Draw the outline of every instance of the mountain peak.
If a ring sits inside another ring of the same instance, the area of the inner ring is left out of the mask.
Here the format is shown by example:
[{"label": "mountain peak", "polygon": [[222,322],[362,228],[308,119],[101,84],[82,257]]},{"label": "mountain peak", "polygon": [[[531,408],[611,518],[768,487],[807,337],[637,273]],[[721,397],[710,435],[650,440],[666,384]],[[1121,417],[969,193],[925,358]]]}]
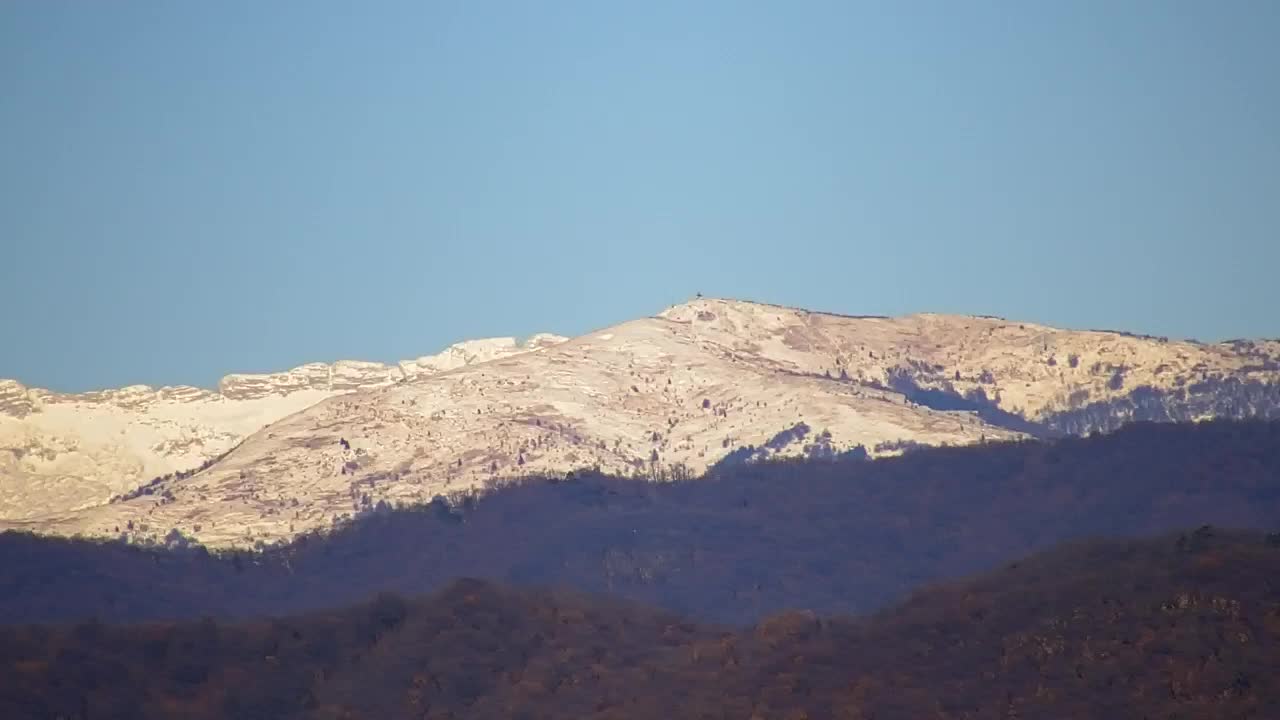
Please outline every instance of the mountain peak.
[{"label": "mountain peak", "polygon": [[[131,389],[80,397],[23,393],[20,385],[0,386],[0,402],[11,409],[0,423],[0,470],[10,489],[0,500],[0,516],[53,532],[104,534],[135,520],[221,545],[280,539],[363,511],[380,501],[416,503],[531,475],[586,469],[648,477],[697,474],[719,464],[782,456],[893,455],[917,445],[960,445],[1037,435],[1107,431],[1127,421],[1280,415],[1280,349],[1262,342],[1201,345],[1133,335],[1067,330],[994,318],[923,313],[898,317],[857,317],[734,299],[698,297],[642,318],[577,337],[491,338],[455,344],[439,353],[393,365],[353,362],[305,365],[285,373],[227,376],[218,393]],[[205,465],[203,471],[135,490],[149,478]],[[138,497],[108,505],[105,499],[131,490]],[[221,521],[204,522],[214,505]]]}]

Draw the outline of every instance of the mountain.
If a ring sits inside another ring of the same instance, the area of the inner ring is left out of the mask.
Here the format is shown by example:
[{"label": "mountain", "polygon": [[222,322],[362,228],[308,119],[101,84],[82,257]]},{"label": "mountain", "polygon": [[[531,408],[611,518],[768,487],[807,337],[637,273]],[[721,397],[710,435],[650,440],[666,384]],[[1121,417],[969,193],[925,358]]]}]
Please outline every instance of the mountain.
[{"label": "mountain", "polygon": [[12,532],[0,536],[0,623],[77,621],[93,617],[112,622],[284,615],[354,603],[380,590],[414,594],[438,590],[456,577],[467,576],[526,586],[553,586],[618,597],[718,623],[749,624],[787,608],[804,607],[825,614],[866,613],[898,600],[918,586],[992,569],[1032,551],[1086,538],[1147,536],[1200,525],[1280,531],[1280,421],[1212,421],[1174,424],[1139,423],[1096,437],[923,449],[870,462],[856,458],[775,460],[716,469],[705,477],[662,484],[586,474],[509,485],[457,502],[369,512],[330,532],[304,535],[262,552],[207,551],[162,528],[134,528],[142,537],[170,535],[164,546],[70,539]]},{"label": "mountain", "polygon": [[102,505],[115,495],[127,493],[155,477],[192,471],[229,451],[251,433],[329,397],[366,390],[554,345],[566,338],[541,333],[520,344],[510,337],[460,342],[439,353],[392,365],[344,360],[333,364],[313,363],[275,374],[231,374],[222,379],[216,391],[188,386],[153,388],[141,385],[112,390],[71,394],[26,387],[15,380],[0,380],[0,519],[20,520]]},{"label": "mountain", "polygon": [[898,318],[850,317],[749,302],[700,298],[660,313],[525,353],[329,397],[253,433],[210,466],[191,476],[167,479],[134,492],[124,501],[52,513],[41,507],[38,493],[5,524],[64,534],[116,535],[131,524],[177,531],[211,545],[253,545],[328,526],[380,503],[416,503],[519,477],[593,468],[608,473],[662,477],[695,475],[713,465],[772,456],[821,455],[848,452],[887,456],[918,445],[961,445],[996,440],[1108,430],[1133,420],[1201,420],[1216,417],[1273,417],[1280,414],[1280,342],[1268,341],[1205,344],[1111,332],[1063,330],[987,317],[916,315]]},{"label": "mountain", "polygon": [[388,593],[356,606],[305,615],[229,624],[209,619],[181,624],[0,627],[0,715],[9,718],[420,718],[457,720],[583,718],[818,718],[876,720],[1010,718],[1271,718],[1280,714],[1280,651],[1280,537],[1200,529],[1143,541],[1100,541],[1063,547],[1012,563],[994,573],[923,590],[894,608],[869,617],[823,617],[803,609],[776,615],[744,630],[699,624],[659,611],[561,592],[519,590],[470,579],[456,581],[434,595],[414,600]]}]

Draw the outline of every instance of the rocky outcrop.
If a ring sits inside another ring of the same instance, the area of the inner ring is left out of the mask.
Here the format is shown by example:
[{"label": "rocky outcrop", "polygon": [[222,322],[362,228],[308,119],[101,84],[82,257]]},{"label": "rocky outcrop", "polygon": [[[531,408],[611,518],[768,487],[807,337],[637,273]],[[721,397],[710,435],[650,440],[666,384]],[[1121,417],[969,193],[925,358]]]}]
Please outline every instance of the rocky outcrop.
[{"label": "rocky outcrop", "polygon": [[17,381],[0,379],[0,416],[6,416],[14,418],[23,418],[33,410],[33,403],[29,395],[28,389]]},{"label": "rocky outcrop", "polygon": [[333,364],[314,363],[301,366],[285,372],[265,374],[234,374],[225,376],[219,383],[219,393],[230,400],[244,400],[289,394],[305,390],[315,390],[325,392],[337,392],[386,386],[404,377],[395,367],[373,362],[341,361]]},{"label": "rocky outcrop", "polygon": [[555,346],[569,339],[565,337],[553,334],[541,333],[530,337],[522,344],[512,337],[495,338],[467,341],[453,345],[440,353],[400,362],[399,367],[405,378],[410,378],[452,370],[474,364],[498,359],[521,353]]},{"label": "rocky outcrop", "polygon": [[331,366],[323,363],[311,363],[284,372],[264,374],[233,374],[225,376],[219,383],[218,390],[221,395],[231,400],[249,400],[275,395],[286,395],[308,389],[326,391],[330,389]]},{"label": "rocky outcrop", "polygon": [[331,366],[328,384],[328,389],[337,392],[351,391],[360,389],[382,387],[402,380],[404,376],[397,366],[386,365],[379,363],[356,361],[340,361]]},{"label": "rocky outcrop", "polygon": [[213,399],[217,395],[209,390],[192,386],[168,386],[160,388],[157,392],[158,398],[162,401],[177,403],[189,403]]}]

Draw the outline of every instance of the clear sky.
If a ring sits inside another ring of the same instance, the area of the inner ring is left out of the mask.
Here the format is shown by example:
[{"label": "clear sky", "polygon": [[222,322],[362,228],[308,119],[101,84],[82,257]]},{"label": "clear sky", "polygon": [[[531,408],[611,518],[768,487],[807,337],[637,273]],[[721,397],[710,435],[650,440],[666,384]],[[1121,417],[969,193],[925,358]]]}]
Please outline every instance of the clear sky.
[{"label": "clear sky", "polygon": [[1280,334],[1280,1],[771,2],[59,2],[10,0],[0,4],[0,376],[66,391],[135,383],[212,385],[225,372],[278,370],[309,361],[412,358],[465,338],[552,331],[572,335],[656,311],[700,292],[852,313],[982,312],[1073,327],[1105,327],[1204,339]]}]

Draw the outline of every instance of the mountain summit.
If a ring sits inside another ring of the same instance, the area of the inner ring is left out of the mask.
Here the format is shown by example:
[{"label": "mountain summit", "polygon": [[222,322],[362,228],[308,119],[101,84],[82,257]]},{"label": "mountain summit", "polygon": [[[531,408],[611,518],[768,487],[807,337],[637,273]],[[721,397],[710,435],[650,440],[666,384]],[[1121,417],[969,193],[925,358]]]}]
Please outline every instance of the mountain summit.
[{"label": "mountain summit", "polygon": [[29,528],[60,533],[114,534],[129,526],[158,537],[172,530],[218,545],[273,541],[329,524],[382,503],[420,502],[520,476],[560,474],[582,468],[652,477],[701,473],[713,465],[773,456],[898,453],[914,445],[956,444],[1112,429],[1129,420],[1186,420],[1280,415],[1280,343],[1270,341],[1205,344],[1113,332],[1064,330],[996,318],[923,314],[894,318],[845,316],[735,300],[699,298],[660,313],[568,340],[538,340],[492,359],[336,389],[302,399],[252,434],[199,473],[157,482],[132,499],[40,512],[39,492],[27,492],[25,503],[3,500],[4,514]]}]

